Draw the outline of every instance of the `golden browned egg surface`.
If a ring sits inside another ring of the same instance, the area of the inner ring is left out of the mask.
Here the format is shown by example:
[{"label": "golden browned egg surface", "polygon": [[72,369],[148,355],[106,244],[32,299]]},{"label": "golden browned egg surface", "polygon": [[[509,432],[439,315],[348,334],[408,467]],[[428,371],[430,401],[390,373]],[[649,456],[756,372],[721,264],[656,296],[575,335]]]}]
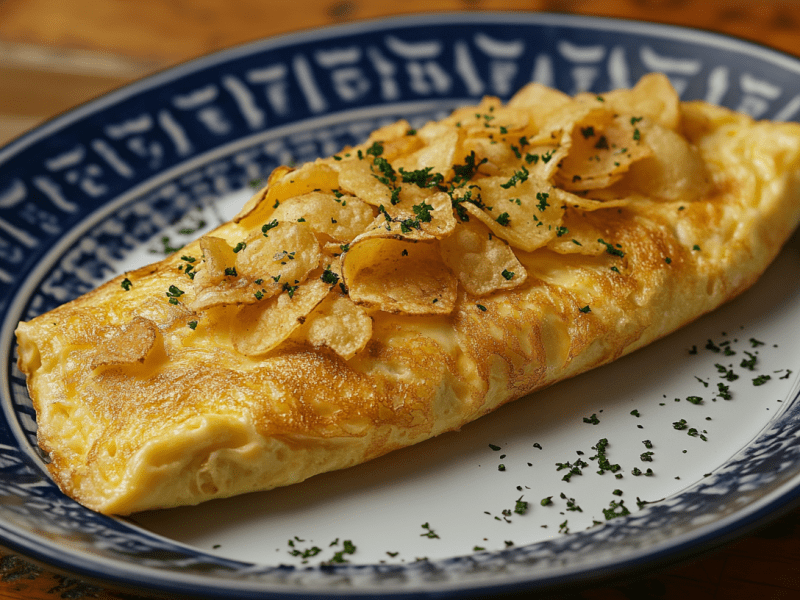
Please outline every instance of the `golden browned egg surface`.
[{"label": "golden browned egg surface", "polygon": [[404,121],[376,130],[365,143],[296,169],[278,168],[235,219],[159,263],[120,276],[85,296],[18,326],[19,358],[37,414],[40,446],[51,456],[50,471],[64,492],[93,509],[111,515],[186,504],[294,483],[325,471],[347,467],[459,427],[513,399],[631,352],[717,307],[753,284],[800,221],[800,125],[763,122],[700,102],[681,103],[665,77],[653,73],[630,90],[571,97],[534,83],[522,89],[505,105],[493,97],[413,131]]}]

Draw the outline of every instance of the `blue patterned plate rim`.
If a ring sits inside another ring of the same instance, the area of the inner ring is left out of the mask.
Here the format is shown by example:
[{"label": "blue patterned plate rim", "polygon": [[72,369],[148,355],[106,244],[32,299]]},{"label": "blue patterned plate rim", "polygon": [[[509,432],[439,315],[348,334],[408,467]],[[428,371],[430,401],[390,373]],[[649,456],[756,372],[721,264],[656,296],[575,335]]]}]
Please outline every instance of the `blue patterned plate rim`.
[{"label": "blue patterned plate rim", "polygon": [[[182,571],[167,560],[144,565],[81,551],[39,533],[0,521],[0,537],[9,548],[63,571],[120,586],[139,587],[161,592],[201,594],[205,597],[281,598],[322,594],[350,596],[445,597],[466,593],[508,592],[595,581],[639,571],[692,555],[735,537],[795,507],[800,501],[800,474],[796,472],[773,484],[770,490],[733,513],[645,548],[587,562],[578,561],[560,568],[542,572],[519,570],[492,577],[442,583],[436,578],[450,569],[464,569],[464,557],[434,561],[430,564],[406,565],[391,570],[416,574],[416,584],[394,586],[370,585],[342,590],[304,589],[247,577],[259,570],[252,565],[195,552],[211,575],[203,576],[202,569]],[[491,26],[559,28],[572,34],[616,33],[671,42],[682,42],[763,61],[796,77],[800,72],[800,60],[753,43],[701,30],[624,20],[541,13],[459,13],[426,14],[368,21],[279,36],[233,48],[177,66],[110,93],[58,117],[14,141],[0,151],[0,165],[8,165],[14,158],[39,144],[43,146],[72,125],[89,124],[91,118],[146,93],[155,91],[205,71],[262,53],[360,35],[385,33],[413,27],[434,26],[441,28],[487,25]],[[37,261],[28,261],[11,283],[22,283],[22,287],[5,286],[0,302],[4,319],[2,341],[3,358],[8,364],[13,329],[32,286],[40,284],[31,280]],[[471,564],[502,571],[505,565],[535,564],[551,551],[546,543],[470,559]],[[763,115],[793,118],[800,109],[800,95],[786,101],[786,95],[767,86],[764,101],[779,98],[781,106],[767,106]],[[796,386],[777,423],[775,418],[759,437],[778,435],[766,430],[786,428],[780,419],[798,419],[798,391]],[[345,566],[328,569],[310,568],[307,572],[342,574],[357,579],[375,566]],[[676,68],[676,76],[692,76],[690,61],[663,62]],[[18,425],[10,423],[10,401],[4,397],[5,422],[0,425],[13,429]],[[9,190],[8,175],[0,167],[0,189]],[[623,522],[605,528],[623,535],[627,532]],[[13,196],[0,194],[0,209],[12,201]],[[159,174],[135,182],[144,188]],[[8,395],[8,372],[3,373],[3,393]],[[735,100],[747,101],[746,93],[731,92]],[[181,545],[165,539],[164,544],[180,552]],[[608,79],[601,75],[596,83],[601,90]],[[655,513],[658,506],[646,507],[641,513]],[[44,146],[40,151],[42,157],[54,151]],[[96,211],[117,198],[111,195]],[[28,449],[20,449],[29,460],[32,456]],[[202,162],[203,152],[191,158]],[[580,532],[564,538],[580,538]],[[221,576],[227,571],[239,577]],[[698,482],[690,491],[706,484]],[[216,148],[202,148],[209,153]]]}]

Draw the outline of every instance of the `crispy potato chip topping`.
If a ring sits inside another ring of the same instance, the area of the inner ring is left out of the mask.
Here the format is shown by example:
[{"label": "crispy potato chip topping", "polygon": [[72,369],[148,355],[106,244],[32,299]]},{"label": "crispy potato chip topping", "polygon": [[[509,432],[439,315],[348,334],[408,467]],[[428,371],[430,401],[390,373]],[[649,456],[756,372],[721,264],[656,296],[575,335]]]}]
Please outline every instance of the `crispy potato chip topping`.
[{"label": "crispy potato chip topping", "polygon": [[365,143],[295,169],[280,166],[269,178],[266,186],[252,197],[235,220],[243,233],[241,241],[207,236],[201,240],[202,262],[194,268],[194,296],[187,305],[196,312],[231,304],[235,348],[246,355],[260,355],[277,349],[284,341],[328,348],[347,360],[365,347],[371,335],[374,311],[414,315],[450,314],[457,303],[459,286],[469,297],[483,297],[526,285],[530,276],[519,258],[533,265],[538,251],[618,260],[624,255],[594,213],[611,210],[622,211],[633,203],[696,199],[708,190],[708,177],[694,147],[681,135],[678,97],[663,75],[648,75],[631,90],[619,90],[603,95],[580,94],[573,98],[533,82],[521,90],[504,106],[498,98],[486,97],[478,105],[457,109],[448,117],[415,130],[404,120],[376,129]]}]

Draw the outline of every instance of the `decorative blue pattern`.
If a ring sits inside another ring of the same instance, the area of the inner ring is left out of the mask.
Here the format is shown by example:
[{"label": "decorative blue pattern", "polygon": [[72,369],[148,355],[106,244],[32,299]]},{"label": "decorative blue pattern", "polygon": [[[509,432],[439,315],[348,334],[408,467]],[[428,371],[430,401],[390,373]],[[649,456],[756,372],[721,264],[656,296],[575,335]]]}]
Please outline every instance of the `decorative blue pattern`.
[{"label": "decorative blue pattern", "polygon": [[302,569],[256,566],[211,556],[151,535],[121,521],[92,513],[62,495],[48,478],[35,449],[35,422],[23,377],[16,368],[12,333],[17,321],[45,311],[84,292],[113,271],[112,263],[192,210],[269,173],[275,166],[333,153],[343,145],[361,140],[377,125],[402,116],[420,122],[458,104],[489,94],[505,98],[533,79],[571,93],[629,86],[647,71],[665,71],[685,99],[702,98],[766,118],[793,119],[800,111],[799,62],[792,58],[718,36],[672,28],[564,16],[463,14],[395,20],[316,32],[248,46],[203,59],[136,84],[60,118],[0,151],[0,308],[4,321],[0,345],[7,366],[2,391],[5,416],[0,425],[0,535],[6,544],[39,559],[76,572],[134,584],[147,577],[161,590],[194,592],[205,597],[273,597],[287,590],[321,592],[335,584],[356,593],[389,593],[413,596],[422,588],[445,595],[463,590],[538,588],[569,579],[592,578],[611,566],[617,571],[677,555],[689,546],[709,544],[797,501],[800,472],[800,405],[797,390],[772,425],[721,469],[679,495],[598,528],[507,551],[404,565],[339,566]]}]

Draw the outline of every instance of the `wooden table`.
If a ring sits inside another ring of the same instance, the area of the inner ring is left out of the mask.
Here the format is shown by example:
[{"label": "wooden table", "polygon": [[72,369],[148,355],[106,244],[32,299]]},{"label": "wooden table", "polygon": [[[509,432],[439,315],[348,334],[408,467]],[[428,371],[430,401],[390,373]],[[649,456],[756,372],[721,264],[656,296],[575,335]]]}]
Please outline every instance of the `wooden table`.
[{"label": "wooden table", "polygon": [[[800,4],[791,1],[705,0],[458,0],[196,0],[5,0],[0,7],[0,143],[6,142],[35,125],[86,100],[155,71],[216,50],[268,36],[313,27],[382,16],[428,11],[483,10],[538,10],[621,17],[700,27],[753,40],[795,54],[800,54]],[[575,592],[574,598],[595,599],[651,598],[714,599],[771,599],[800,597],[800,509],[758,532],[687,563],[631,581]],[[145,597],[109,590],[38,567],[0,548],[0,599],[88,598],[137,600]]]}]

